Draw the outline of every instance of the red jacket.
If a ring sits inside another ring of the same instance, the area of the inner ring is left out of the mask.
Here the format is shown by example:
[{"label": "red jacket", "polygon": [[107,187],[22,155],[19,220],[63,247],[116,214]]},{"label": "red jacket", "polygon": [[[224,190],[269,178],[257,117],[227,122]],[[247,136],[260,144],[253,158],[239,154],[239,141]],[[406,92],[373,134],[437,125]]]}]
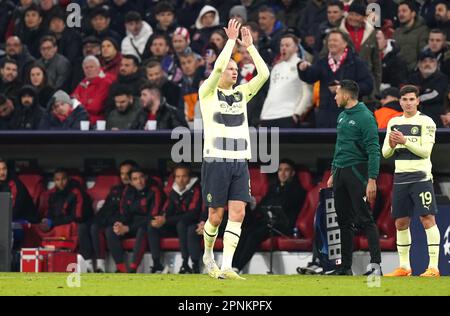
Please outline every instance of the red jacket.
[{"label": "red jacket", "polygon": [[95,124],[99,120],[105,120],[104,112],[106,107],[106,101],[108,97],[109,89],[114,79],[108,74],[101,73],[100,76],[93,79],[83,79],[72,94],[72,97],[76,98],[85,108],[89,114],[91,124]]}]

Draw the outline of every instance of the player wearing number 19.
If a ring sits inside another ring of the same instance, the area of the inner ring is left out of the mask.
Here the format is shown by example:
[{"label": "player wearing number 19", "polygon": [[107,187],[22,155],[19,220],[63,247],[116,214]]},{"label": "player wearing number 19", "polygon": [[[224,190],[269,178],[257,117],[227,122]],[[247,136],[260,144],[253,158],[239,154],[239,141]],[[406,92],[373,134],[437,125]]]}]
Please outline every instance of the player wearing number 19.
[{"label": "player wearing number 19", "polygon": [[404,86],[400,92],[400,104],[405,114],[394,118],[389,121],[383,148],[383,155],[386,159],[394,155],[395,161],[395,170],[392,209],[392,215],[395,219],[395,223],[397,231],[397,247],[401,266],[386,276],[397,277],[412,275],[409,256],[411,244],[410,223],[414,213],[418,214],[426,232],[428,244],[429,258],[429,268],[420,276],[427,277],[439,277],[438,263],[439,257],[440,235],[435,219],[437,209],[433,186],[432,166],[430,158],[435,140],[436,124],[431,118],[419,112],[418,107],[420,102],[419,97],[419,90],[414,86]]}]

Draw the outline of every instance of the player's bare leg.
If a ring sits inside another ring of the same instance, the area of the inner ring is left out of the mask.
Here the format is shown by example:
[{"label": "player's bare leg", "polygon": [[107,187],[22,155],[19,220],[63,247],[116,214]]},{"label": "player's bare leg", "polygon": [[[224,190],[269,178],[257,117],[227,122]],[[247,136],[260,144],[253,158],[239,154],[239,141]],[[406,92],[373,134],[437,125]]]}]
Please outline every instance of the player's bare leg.
[{"label": "player's bare leg", "polygon": [[209,214],[208,219],[205,224],[203,233],[204,239],[204,249],[203,262],[205,266],[207,273],[213,278],[218,278],[220,274],[220,270],[217,265],[214,259],[214,248],[215,242],[217,238],[219,227],[222,221],[224,212],[224,208],[209,208]]}]

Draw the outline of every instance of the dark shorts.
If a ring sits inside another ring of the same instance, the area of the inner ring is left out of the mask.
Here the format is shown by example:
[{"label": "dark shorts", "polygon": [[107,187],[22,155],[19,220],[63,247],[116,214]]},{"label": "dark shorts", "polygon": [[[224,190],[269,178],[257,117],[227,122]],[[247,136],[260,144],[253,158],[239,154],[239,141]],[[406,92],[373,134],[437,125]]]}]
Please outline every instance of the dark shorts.
[{"label": "dark shorts", "polygon": [[435,215],[437,214],[437,207],[432,180],[424,182],[418,182],[407,184],[394,184],[392,203],[392,217],[396,219],[406,217],[411,217],[415,214],[420,216]]},{"label": "dark shorts", "polygon": [[217,208],[227,206],[229,201],[238,201],[251,202],[250,179],[247,161],[237,160],[232,160],[212,161],[209,159],[204,159],[202,166],[201,174],[202,190],[203,198],[207,207]]}]

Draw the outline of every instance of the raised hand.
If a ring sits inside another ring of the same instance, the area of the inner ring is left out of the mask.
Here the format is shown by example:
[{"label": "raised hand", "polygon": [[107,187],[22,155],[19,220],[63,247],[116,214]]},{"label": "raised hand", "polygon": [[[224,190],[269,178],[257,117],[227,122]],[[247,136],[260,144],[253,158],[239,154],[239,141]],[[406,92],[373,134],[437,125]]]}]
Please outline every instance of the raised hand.
[{"label": "raised hand", "polygon": [[241,26],[241,23],[234,19],[231,19],[228,24],[228,28],[224,28],[224,30],[227,35],[229,39],[233,40],[237,40],[239,36],[239,30]]},{"label": "raised hand", "polygon": [[238,39],[239,46],[240,45],[246,48],[251,47],[249,46],[253,45],[253,38],[249,29],[250,28],[244,27],[241,30],[242,41]]}]

